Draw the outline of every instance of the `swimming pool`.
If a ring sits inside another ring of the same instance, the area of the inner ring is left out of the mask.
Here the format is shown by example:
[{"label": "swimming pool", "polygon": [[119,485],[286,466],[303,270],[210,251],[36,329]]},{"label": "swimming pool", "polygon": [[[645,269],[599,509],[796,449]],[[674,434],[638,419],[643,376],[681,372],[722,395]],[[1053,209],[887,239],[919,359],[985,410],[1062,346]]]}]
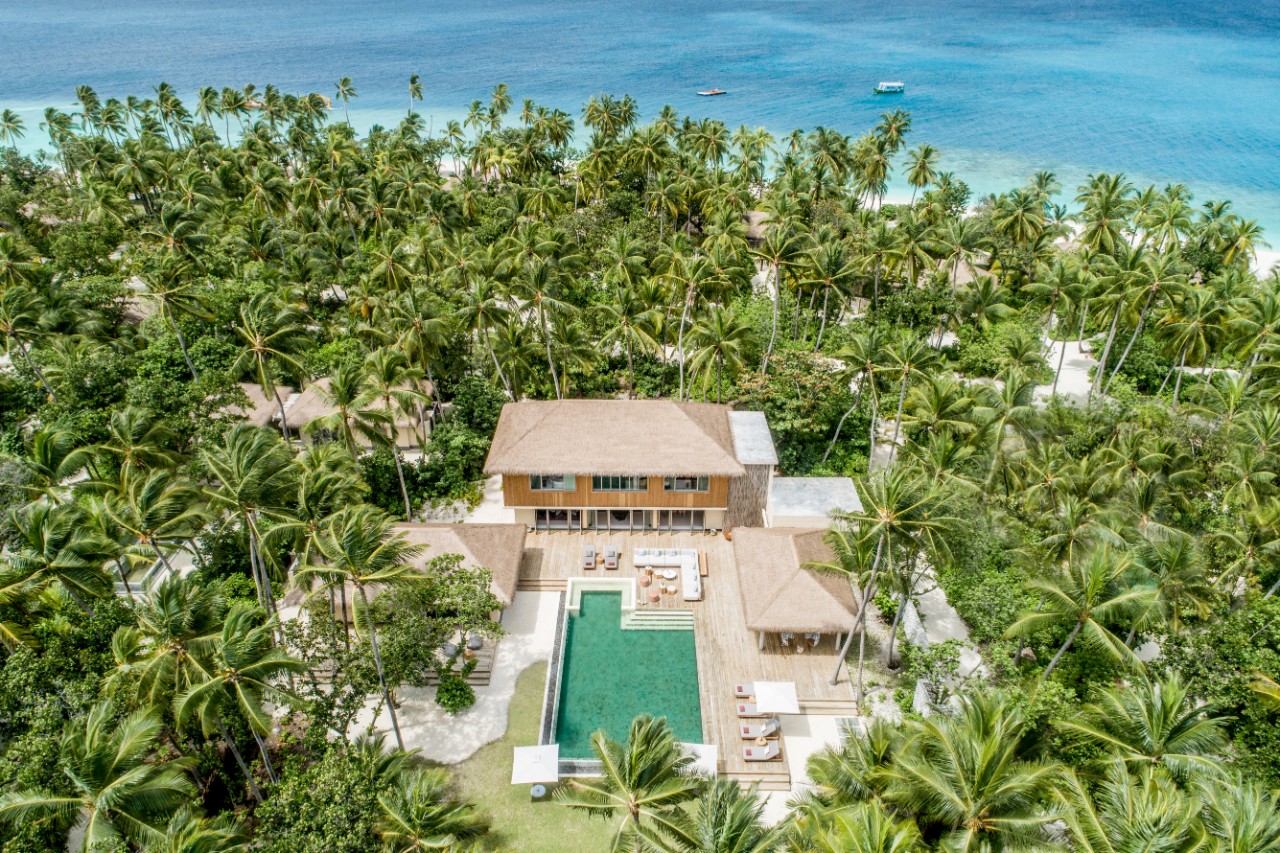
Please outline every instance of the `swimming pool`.
[{"label": "swimming pool", "polygon": [[565,630],[556,733],[562,759],[594,759],[589,737],[601,727],[613,738],[624,741],[634,716],[644,713],[665,718],[678,740],[699,743],[703,738],[693,630],[622,630],[622,596],[619,592],[583,591],[579,611],[568,615]]}]

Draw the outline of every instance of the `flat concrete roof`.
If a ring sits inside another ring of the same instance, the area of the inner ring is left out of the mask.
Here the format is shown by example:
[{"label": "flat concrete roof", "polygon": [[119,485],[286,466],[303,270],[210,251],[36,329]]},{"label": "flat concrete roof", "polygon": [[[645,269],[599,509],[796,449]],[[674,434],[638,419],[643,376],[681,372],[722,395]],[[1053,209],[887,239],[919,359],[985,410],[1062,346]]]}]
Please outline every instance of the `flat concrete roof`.
[{"label": "flat concrete roof", "polygon": [[863,508],[852,478],[844,477],[773,477],[766,511],[771,518],[828,517],[832,511],[861,512]]},{"label": "flat concrete roof", "polygon": [[731,411],[728,416],[737,460],[744,465],[775,465],[779,462],[765,414],[757,411]]}]

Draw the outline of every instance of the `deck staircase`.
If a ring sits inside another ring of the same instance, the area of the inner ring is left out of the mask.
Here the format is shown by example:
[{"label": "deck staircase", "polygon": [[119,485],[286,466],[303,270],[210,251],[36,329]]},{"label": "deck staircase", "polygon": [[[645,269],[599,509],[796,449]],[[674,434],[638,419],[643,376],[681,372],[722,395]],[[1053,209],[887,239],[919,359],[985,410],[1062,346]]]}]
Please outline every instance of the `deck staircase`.
[{"label": "deck staircase", "polygon": [[521,576],[518,580],[517,591],[546,592],[560,592],[566,590],[566,578],[543,577],[545,576]]}]

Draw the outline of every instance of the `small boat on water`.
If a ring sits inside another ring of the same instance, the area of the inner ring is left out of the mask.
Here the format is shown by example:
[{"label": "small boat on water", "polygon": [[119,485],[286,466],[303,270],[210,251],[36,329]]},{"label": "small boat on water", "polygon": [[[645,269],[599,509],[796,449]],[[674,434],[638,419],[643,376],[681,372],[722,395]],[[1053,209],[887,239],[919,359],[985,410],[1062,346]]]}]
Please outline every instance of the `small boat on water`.
[{"label": "small boat on water", "polygon": [[696,92],[697,95],[702,96],[715,96],[727,94],[726,90],[715,88]]},{"label": "small boat on water", "polygon": [[874,94],[882,95],[885,94],[901,94],[905,93],[905,83],[900,81],[881,81],[874,89]]}]

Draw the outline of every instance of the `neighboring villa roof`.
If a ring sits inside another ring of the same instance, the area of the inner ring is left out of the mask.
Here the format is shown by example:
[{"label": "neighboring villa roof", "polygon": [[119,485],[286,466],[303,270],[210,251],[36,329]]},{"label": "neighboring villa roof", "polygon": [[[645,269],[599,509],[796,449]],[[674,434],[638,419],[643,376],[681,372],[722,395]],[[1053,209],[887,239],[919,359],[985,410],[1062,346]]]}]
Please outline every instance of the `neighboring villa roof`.
[{"label": "neighboring villa roof", "polygon": [[747,239],[754,241],[762,240],[765,234],[766,226],[769,219],[769,214],[764,211],[755,210],[746,212],[745,216],[746,222],[746,235]]},{"label": "neighboring villa roof", "polygon": [[737,460],[744,465],[764,465],[773,466],[778,464],[778,457],[765,414],[757,411],[733,411],[728,414]]},{"label": "neighboring villa roof", "polygon": [[770,518],[829,518],[833,511],[850,512],[861,512],[863,508],[853,480],[847,477],[774,477],[771,482],[766,512]]},{"label": "neighboring villa roof", "polygon": [[564,400],[508,403],[503,407],[485,467],[486,473],[517,474],[645,475],[660,476],[686,475],[737,476],[745,472],[735,453],[728,406],[703,403],[679,403],[668,400]]},{"label": "neighboring villa roof", "polygon": [[[286,424],[291,430],[298,431],[317,418],[331,414],[337,410],[329,401],[326,395],[329,389],[330,379],[325,377],[311,382],[304,390],[291,399],[286,401],[285,414]],[[418,419],[410,420],[397,413],[397,427],[411,429]],[[428,382],[423,382],[423,388],[429,397],[433,390]],[[407,389],[411,386],[407,382],[403,387]]]},{"label": "neighboring villa roof", "polygon": [[851,630],[858,610],[857,601],[849,582],[845,578],[802,568],[807,562],[830,562],[834,556],[823,539],[826,530],[807,528],[739,528],[732,531],[744,619],[748,629],[761,632],[842,633]]},{"label": "neighboring villa roof", "polygon": [[[261,385],[253,383],[238,383],[238,387],[244,392],[248,402],[247,407],[243,407],[238,404],[231,404],[222,409],[227,415],[244,418],[249,425],[260,427],[269,427],[278,416],[278,408],[275,398],[267,394]],[[279,386],[279,390],[282,400],[287,400],[293,392],[291,388]]]},{"label": "neighboring villa roof", "polygon": [[[261,385],[250,383],[239,383],[239,387],[245,392],[249,405],[247,410],[234,405],[230,410],[237,414],[242,414],[250,424],[260,427],[267,427],[278,414],[278,404],[273,394],[269,396]],[[281,400],[289,399],[293,392],[293,388],[281,386],[277,389]]]},{"label": "neighboring villa roof", "polygon": [[511,604],[515,596],[520,566],[523,557],[526,527],[519,524],[438,524],[398,523],[394,529],[412,544],[424,546],[417,560],[422,567],[432,559],[447,554],[458,554],[463,557],[462,566],[466,568],[486,568],[492,575],[491,590],[505,607]]}]

